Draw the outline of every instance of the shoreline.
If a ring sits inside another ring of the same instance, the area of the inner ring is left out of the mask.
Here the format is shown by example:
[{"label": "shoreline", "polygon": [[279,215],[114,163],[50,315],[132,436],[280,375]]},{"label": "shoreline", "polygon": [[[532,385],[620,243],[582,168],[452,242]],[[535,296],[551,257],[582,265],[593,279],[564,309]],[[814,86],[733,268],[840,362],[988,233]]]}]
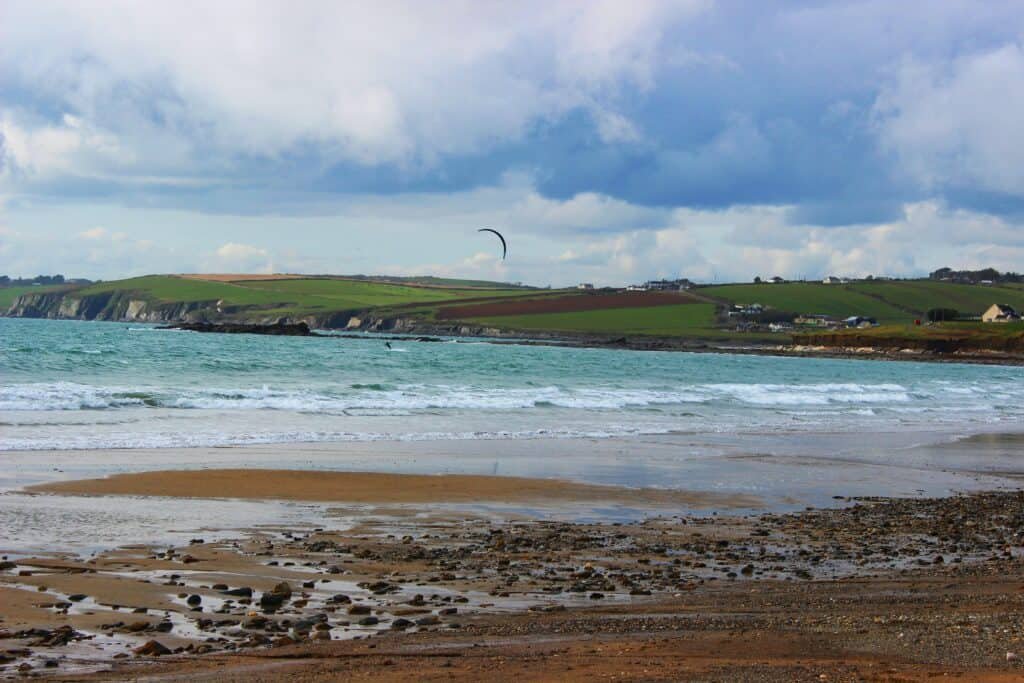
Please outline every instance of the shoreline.
[{"label": "shoreline", "polygon": [[[152,325],[170,330],[193,331],[182,327],[195,326],[204,328],[196,333],[239,334],[241,328],[252,328],[248,333],[273,336],[294,336],[323,338],[393,340],[431,342],[448,341],[445,336],[458,342],[485,343],[497,345],[540,346],[640,351],[654,351],[748,355],[795,358],[819,358],[843,360],[867,360],[970,364],[1024,367],[1024,356],[995,351],[943,352],[915,348],[837,347],[773,342],[750,342],[743,345],[738,339],[723,343],[709,338],[691,337],[622,336],[505,330],[460,325],[442,326],[423,324],[410,327],[405,331],[394,329],[368,329],[355,332],[346,327],[309,329],[308,333],[282,335],[279,324],[224,322],[212,323],[190,323],[186,321],[89,320],[82,318],[57,318],[61,320]],[[285,325],[306,325],[305,320]],[[21,316],[0,316],[13,319],[25,319]],[[271,328],[269,332],[260,332],[258,328]],[[224,330],[205,328],[225,326]]]}]

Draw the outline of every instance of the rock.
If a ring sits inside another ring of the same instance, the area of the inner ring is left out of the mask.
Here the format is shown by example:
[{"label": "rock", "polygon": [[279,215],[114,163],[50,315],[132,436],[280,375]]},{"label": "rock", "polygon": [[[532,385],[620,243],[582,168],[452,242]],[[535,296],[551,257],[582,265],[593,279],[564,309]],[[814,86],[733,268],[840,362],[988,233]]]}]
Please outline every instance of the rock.
[{"label": "rock", "polygon": [[253,589],[250,587],[241,587],[227,590],[220,590],[223,594],[235,597],[244,597],[251,598],[253,594]]},{"label": "rock", "polygon": [[434,615],[428,615],[415,620],[416,625],[421,626],[425,626],[436,625],[440,623],[440,619]]},{"label": "rock", "polygon": [[17,568],[17,563],[10,561],[0,561],[0,571],[5,571]]},{"label": "rock", "polygon": [[278,336],[321,336],[317,333],[311,331],[305,322],[290,324],[282,320],[274,324],[218,323],[197,322],[193,323],[183,323],[166,326],[158,329],[174,329],[205,333],[242,334],[256,334]]},{"label": "rock", "polygon": [[336,594],[332,596],[327,600],[327,604],[349,604],[352,602],[350,597],[344,594]]},{"label": "rock", "polygon": [[358,624],[362,626],[370,626],[379,624],[379,619],[374,616],[366,616],[359,620]]},{"label": "rock", "polygon": [[269,621],[266,617],[259,616],[255,616],[245,620],[242,624],[242,627],[249,630],[258,629],[264,629],[267,625]]},{"label": "rock", "polygon": [[260,606],[265,610],[273,611],[282,606],[285,600],[285,598],[281,595],[273,593],[264,593],[260,599]]},{"label": "rock", "polygon": [[86,599],[88,596],[85,594],[73,594],[69,595],[67,599],[72,602],[79,602]]},{"label": "rock", "polygon": [[167,633],[173,629],[173,623],[169,621],[162,621],[155,626],[154,629],[155,631]]},{"label": "rock", "polygon": [[197,594],[189,595],[186,601],[188,605],[194,607],[200,605],[202,602],[202,597]]},{"label": "rock", "polygon": [[407,619],[403,618],[398,618],[393,621],[390,626],[392,630],[404,630],[413,626],[413,622]]},{"label": "rock", "polygon": [[363,615],[370,614],[372,608],[368,605],[354,604],[347,609],[348,614],[353,615]]},{"label": "rock", "polygon": [[130,624],[125,628],[131,632],[140,632],[145,630],[149,627],[149,623],[145,621],[138,621]]},{"label": "rock", "polygon": [[31,644],[38,646],[43,646],[50,647],[66,645],[73,640],[79,640],[83,638],[83,634],[76,632],[70,625],[65,625],[57,628],[52,631],[47,631],[37,632],[41,637]]},{"label": "rock", "polygon": [[171,654],[171,650],[162,644],[155,640],[151,640],[134,650],[135,654],[142,656],[162,656]]}]

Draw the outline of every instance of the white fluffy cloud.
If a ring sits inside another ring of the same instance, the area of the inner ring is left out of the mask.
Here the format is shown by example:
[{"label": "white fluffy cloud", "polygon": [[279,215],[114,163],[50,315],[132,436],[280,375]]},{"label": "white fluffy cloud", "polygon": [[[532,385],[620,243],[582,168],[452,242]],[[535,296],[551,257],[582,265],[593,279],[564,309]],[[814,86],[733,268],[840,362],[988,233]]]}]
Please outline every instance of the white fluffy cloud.
[{"label": "white fluffy cloud", "polygon": [[876,122],[883,146],[897,155],[907,173],[928,188],[947,186],[978,189],[1024,196],[1024,132],[1020,124],[1024,117],[1024,50],[1018,42],[989,51],[960,56],[947,63],[923,63],[909,59],[898,67],[894,81],[881,92],[875,105]]},{"label": "white fluffy cloud", "polygon": [[207,261],[209,265],[207,270],[214,272],[263,273],[274,273],[273,259],[267,249],[243,243],[228,242],[218,247]]},{"label": "white fluffy cloud", "polygon": [[18,28],[4,33],[0,62],[9,80],[70,113],[61,124],[44,124],[9,110],[1,120],[9,160],[26,172],[96,166],[97,160],[81,159],[83,153],[130,164],[134,158],[171,166],[194,148],[261,157],[284,155],[303,145],[315,145],[327,161],[430,163],[440,155],[471,152],[503,140],[520,138],[532,124],[558,118],[575,109],[591,112],[609,137],[629,140],[639,135],[631,123],[614,109],[621,86],[650,87],[661,32],[668,23],[700,12],[704,0],[618,2],[614,0],[487,4],[463,2],[445,4],[409,2],[289,2],[143,3],[115,0],[104,3],[12,1],[5,5],[5,24]]}]

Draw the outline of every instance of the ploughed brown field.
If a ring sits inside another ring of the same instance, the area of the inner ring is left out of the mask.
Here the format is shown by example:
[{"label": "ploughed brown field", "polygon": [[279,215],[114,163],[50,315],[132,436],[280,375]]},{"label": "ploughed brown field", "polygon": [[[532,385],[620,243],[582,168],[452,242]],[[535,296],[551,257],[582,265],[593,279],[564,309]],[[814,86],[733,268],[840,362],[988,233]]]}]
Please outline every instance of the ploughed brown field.
[{"label": "ploughed brown field", "polygon": [[699,300],[686,293],[647,292],[626,292],[611,294],[583,294],[537,299],[506,301],[498,301],[473,305],[452,306],[440,308],[437,313],[438,319],[455,319],[552,313],[565,313],[620,308],[632,308],[695,303]]}]

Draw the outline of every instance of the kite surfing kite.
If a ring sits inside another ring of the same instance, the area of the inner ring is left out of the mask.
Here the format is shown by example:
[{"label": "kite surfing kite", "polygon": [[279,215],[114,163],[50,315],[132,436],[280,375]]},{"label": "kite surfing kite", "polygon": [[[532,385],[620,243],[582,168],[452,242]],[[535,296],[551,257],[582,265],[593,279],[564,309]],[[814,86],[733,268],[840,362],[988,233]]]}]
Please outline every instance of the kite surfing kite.
[{"label": "kite surfing kite", "polygon": [[505,260],[507,253],[507,246],[505,238],[497,231],[493,229],[489,228],[483,228],[478,230],[478,232],[490,232],[494,234],[498,237],[501,242],[503,250],[502,256],[502,260]]}]

